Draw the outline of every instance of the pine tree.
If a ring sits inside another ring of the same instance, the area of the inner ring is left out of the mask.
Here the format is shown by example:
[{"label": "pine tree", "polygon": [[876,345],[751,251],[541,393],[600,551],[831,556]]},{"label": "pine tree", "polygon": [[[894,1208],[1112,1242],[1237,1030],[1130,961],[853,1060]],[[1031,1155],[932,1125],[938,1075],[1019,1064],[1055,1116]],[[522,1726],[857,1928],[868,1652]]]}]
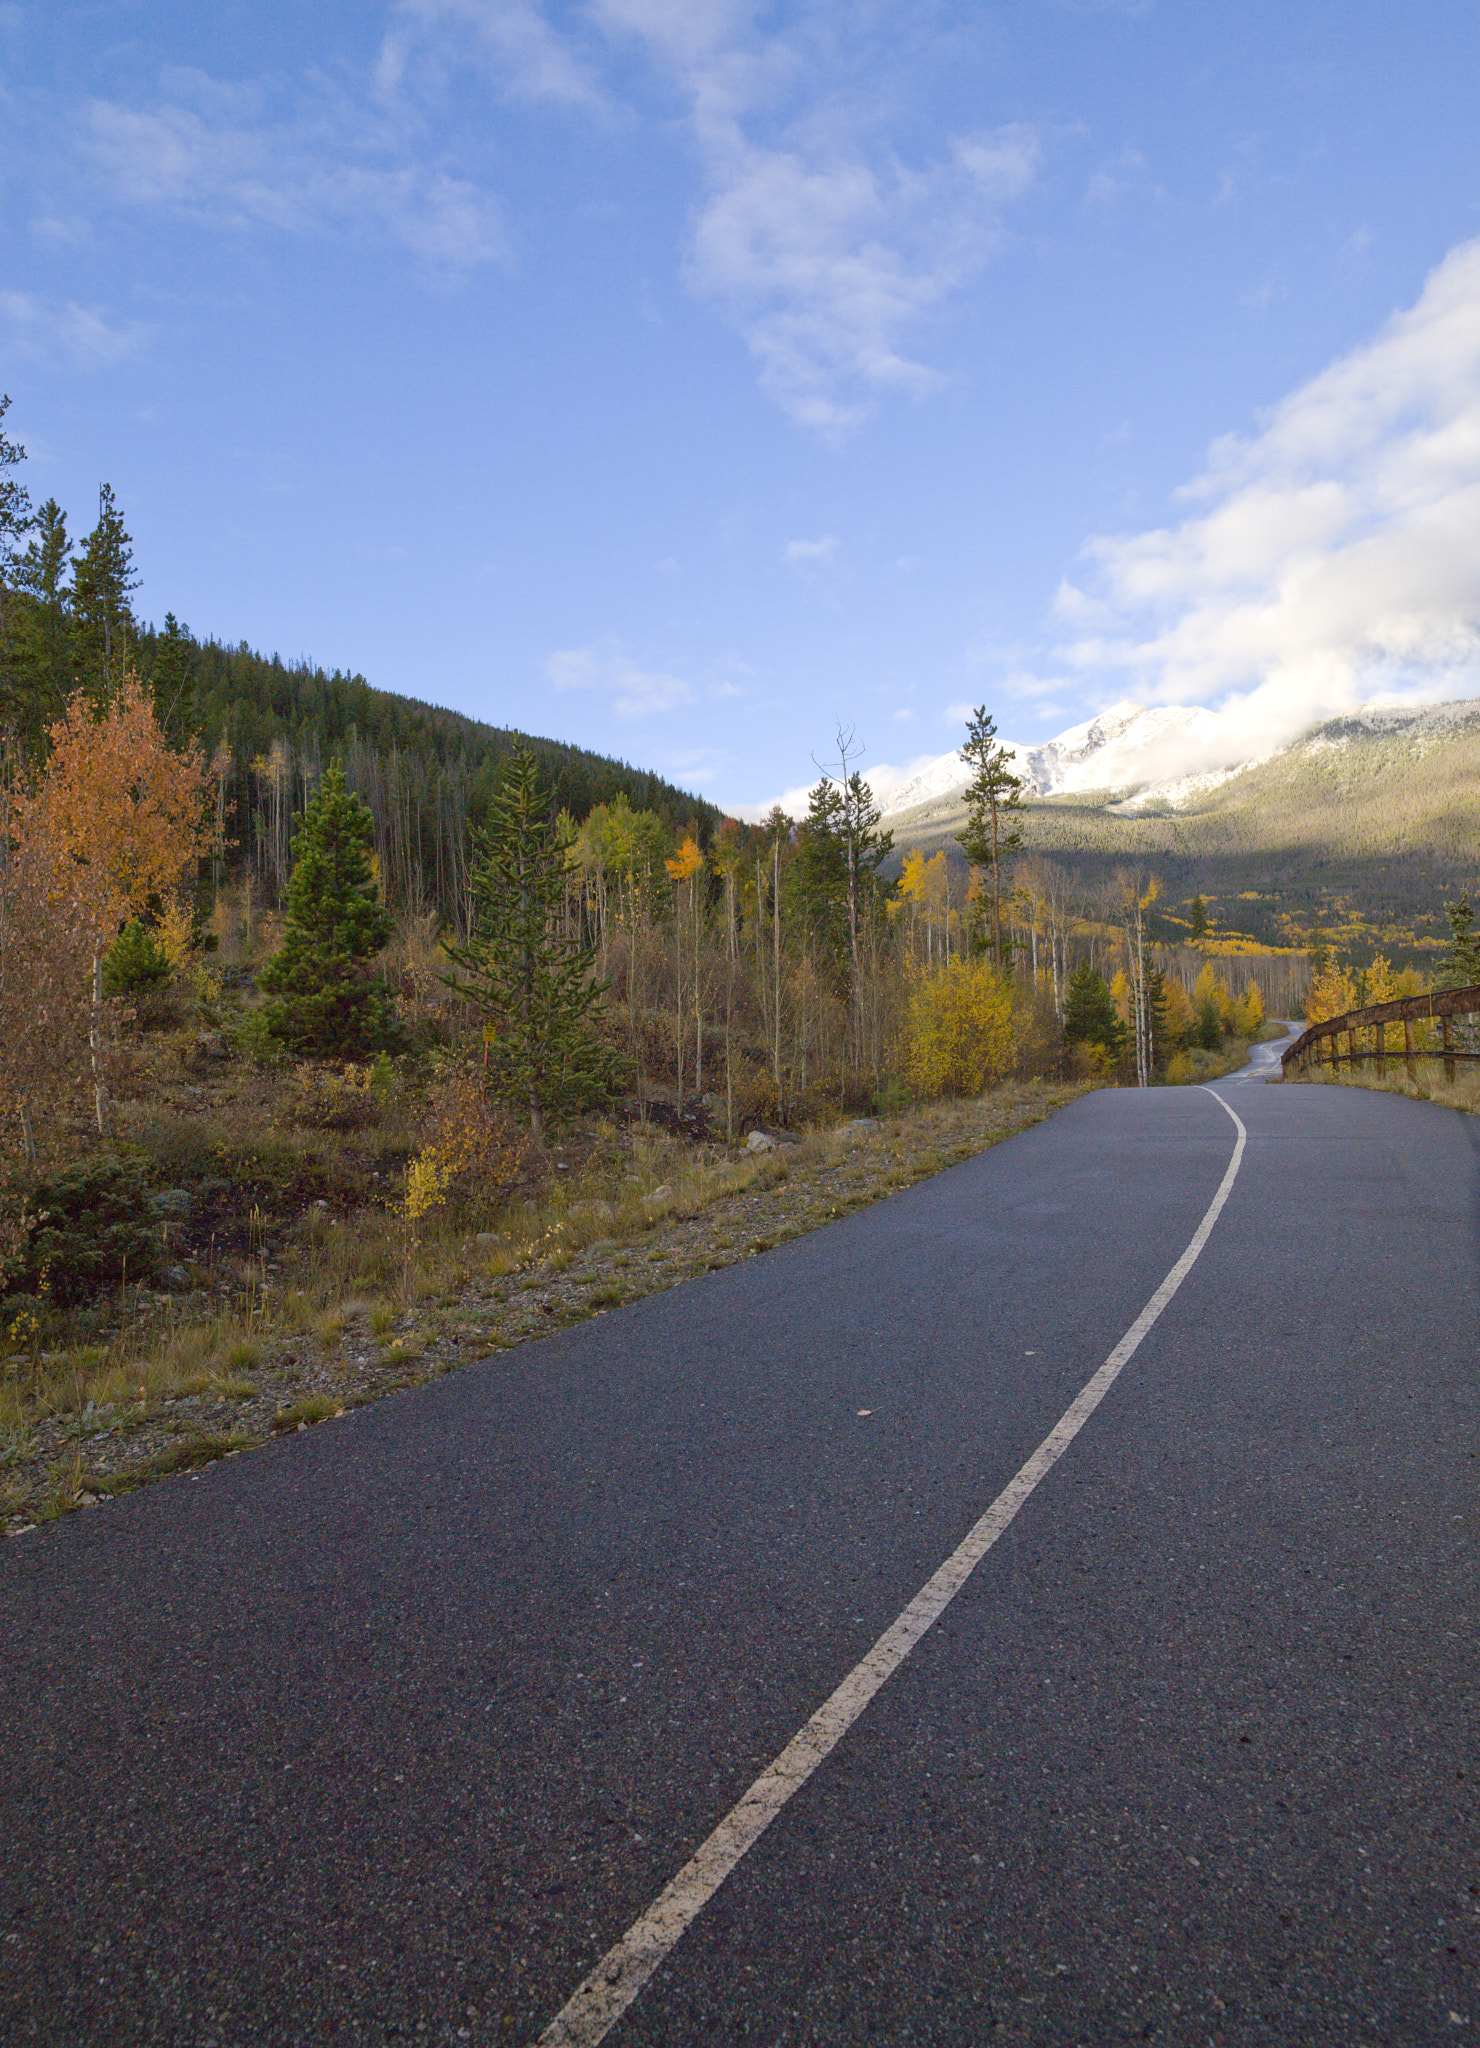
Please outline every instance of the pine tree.
[{"label": "pine tree", "polygon": [[1171,1036],[1168,1009],[1168,992],[1164,970],[1152,966],[1147,975],[1147,1011],[1151,1068],[1153,1073],[1163,1073],[1169,1057]]},{"label": "pine tree", "polygon": [[391,917],[378,901],[369,858],[375,825],[368,806],[346,791],[343,769],[336,763],[329,768],[294,834],[285,932],[281,949],[262,969],[258,981],[274,998],[266,1012],[268,1031],[296,1052],[325,1057],[357,1057],[379,1050],[397,1050],[403,1038],[383,985],[369,965],[388,943]]},{"label": "pine tree", "polygon": [[1098,1046],[1110,1057],[1118,1057],[1125,1045],[1125,1028],[1118,1015],[1108,986],[1101,975],[1085,960],[1075,971],[1070,980],[1065,1010],[1064,1035],[1067,1044],[1084,1043]]},{"label": "pine tree", "polygon": [[11,597],[18,560],[18,541],[33,523],[28,493],[19,479],[7,473],[25,460],[25,449],[3,433],[3,419],[11,403],[8,395],[0,395],[0,691],[7,700],[14,697],[18,608]]},{"label": "pine tree", "polygon": [[1196,1044],[1202,1049],[1215,1052],[1221,1047],[1223,1038],[1223,1020],[1216,997],[1211,992],[1205,992],[1198,1001],[1196,1009],[1195,1038]]},{"label": "pine tree", "polygon": [[1456,903],[1444,905],[1450,932],[1451,951],[1440,959],[1436,985],[1440,988],[1459,988],[1480,984],[1480,935],[1474,928],[1474,912],[1466,892]]},{"label": "pine tree", "polygon": [[49,497],[31,522],[35,535],[13,566],[19,596],[11,635],[14,652],[8,715],[27,752],[35,759],[44,752],[46,731],[63,715],[73,690],[67,579],[73,545],[67,531],[65,514],[54,497]]},{"label": "pine tree", "polygon": [[590,978],[596,950],[579,931],[568,936],[562,915],[568,882],[567,854],[557,823],[553,793],[532,753],[521,746],[503,766],[479,843],[473,879],[474,930],[467,947],[448,950],[464,978],[451,982],[484,1011],[486,1083],[496,1098],[527,1115],[533,1135],[541,1137],[547,1120],[599,1099],[615,1085],[617,1061],[595,1032],[595,1018],[609,983]]},{"label": "pine tree", "polygon": [[187,628],[180,625],[171,612],[167,612],[163,630],[155,637],[152,682],[157,715],[163,729],[172,736],[194,729],[190,698],[194,644]]},{"label": "pine tree", "polygon": [[128,600],[140,581],[133,569],[131,538],[126,531],[110,485],[100,486],[98,521],[74,564],[70,611],[73,664],[76,676],[98,701],[106,699],[118,685],[126,668],[128,644],[137,631]]},{"label": "pine tree", "polygon": [[1197,944],[1207,935],[1208,921],[1204,899],[1199,895],[1194,897],[1191,906],[1190,936],[1192,944]]},{"label": "pine tree", "polygon": [[25,460],[25,448],[8,438],[3,431],[3,418],[12,403],[8,395],[0,395],[0,583],[8,581],[15,543],[21,533],[27,530],[31,522],[29,497],[23,484],[17,478],[4,474]]},{"label": "pine tree", "polygon": [[1022,779],[1008,767],[1015,754],[998,741],[994,720],[981,705],[970,715],[967,740],[959,756],[973,772],[965,793],[967,823],[957,840],[971,861],[991,874],[991,939],[994,964],[1000,969],[1007,963],[1002,926],[1001,903],[1014,861],[1022,847],[1022,833],[1016,818],[1023,812]]}]

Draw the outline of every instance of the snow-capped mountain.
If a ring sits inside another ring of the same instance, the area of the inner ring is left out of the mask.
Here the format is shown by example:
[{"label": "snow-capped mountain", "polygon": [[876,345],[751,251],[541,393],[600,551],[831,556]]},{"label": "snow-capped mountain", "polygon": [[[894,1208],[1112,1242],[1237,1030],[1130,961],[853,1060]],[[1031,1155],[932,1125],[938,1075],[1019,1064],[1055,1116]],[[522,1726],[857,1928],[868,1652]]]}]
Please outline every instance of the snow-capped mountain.
[{"label": "snow-capped mountain", "polygon": [[[1066,730],[1054,739],[1031,746],[1004,741],[1016,755],[1012,766],[1032,794],[1042,796],[1094,789],[1136,792],[1146,798],[1158,779],[1169,782],[1195,760],[1201,772],[1194,778],[1202,785],[1210,771],[1215,781],[1244,763],[1217,763],[1219,721],[1204,707],[1116,708]],[[889,795],[883,809],[886,817],[951,797],[966,787],[969,777],[957,751],[918,765]]]}]

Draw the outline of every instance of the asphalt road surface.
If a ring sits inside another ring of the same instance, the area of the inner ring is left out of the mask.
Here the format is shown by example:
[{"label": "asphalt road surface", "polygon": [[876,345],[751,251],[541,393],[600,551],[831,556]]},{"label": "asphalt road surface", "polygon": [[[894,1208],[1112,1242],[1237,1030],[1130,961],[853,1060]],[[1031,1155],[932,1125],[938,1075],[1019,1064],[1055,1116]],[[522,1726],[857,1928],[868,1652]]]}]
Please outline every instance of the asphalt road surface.
[{"label": "asphalt road surface", "polygon": [[[1208,1090],[1095,1093],[1012,1142],[796,1242],[343,1420],[14,1539],[0,1550],[0,2042],[9,2043],[530,2043],[961,1541],[1110,1355],[1187,1248],[1232,1162],[1235,1125]],[[737,1866],[608,2034],[614,2048],[703,2043],[1455,2043],[1480,2038],[1476,1678],[1480,1124],[1438,1107],[1336,1087],[1273,1087],[1242,1077],[1218,1087],[1249,1133],[1236,1178],[1199,1257],[1102,1402],[929,1631]]]}]

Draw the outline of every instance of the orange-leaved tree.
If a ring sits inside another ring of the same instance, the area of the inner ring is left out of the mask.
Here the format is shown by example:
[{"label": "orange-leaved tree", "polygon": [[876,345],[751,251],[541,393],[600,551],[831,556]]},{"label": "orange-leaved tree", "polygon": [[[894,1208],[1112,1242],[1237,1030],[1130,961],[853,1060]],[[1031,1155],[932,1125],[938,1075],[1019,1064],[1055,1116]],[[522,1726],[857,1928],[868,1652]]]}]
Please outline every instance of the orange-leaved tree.
[{"label": "orange-leaved tree", "polygon": [[[87,969],[93,951],[78,904],[56,877],[55,865],[39,834],[21,832],[17,815],[23,800],[11,779],[15,762],[6,761],[3,793],[3,825],[0,829],[0,1116],[22,1140],[28,1165],[38,1164],[36,1129],[38,1113],[50,1113],[79,1090],[87,1069],[89,1003]],[[55,1137],[55,1122],[48,1116],[43,1135]]]},{"label": "orange-leaved tree", "polygon": [[23,870],[43,880],[49,915],[68,930],[90,966],[89,1031],[95,1107],[99,1132],[106,1130],[106,1102],[101,1063],[101,957],[125,921],[143,914],[152,898],[172,899],[193,862],[212,847],[211,774],[197,743],[177,752],[169,748],[146,689],[131,674],[99,714],[80,691],[49,733],[50,755],[36,785],[15,797],[10,843],[23,854]]}]

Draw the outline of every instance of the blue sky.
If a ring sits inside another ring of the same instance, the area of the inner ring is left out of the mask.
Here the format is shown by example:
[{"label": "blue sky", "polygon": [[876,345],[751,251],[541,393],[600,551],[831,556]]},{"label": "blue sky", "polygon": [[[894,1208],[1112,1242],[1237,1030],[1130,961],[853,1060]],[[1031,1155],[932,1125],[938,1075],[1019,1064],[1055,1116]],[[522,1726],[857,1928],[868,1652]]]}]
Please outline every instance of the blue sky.
[{"label": "blue sky", "polygon": [[142,615],[363,673],[374,683],[626,756],[737,806],[804,784],[840,721],[855,724],[876,776],[955,744],[962,705],[985,701],[1011,736],[1031,742],[1115,702],[1208,703],[1244,753],[1368,696],[1431,697],[1480,691],[1480,16],[1472,5],[1273,4],[745,5],[739,0],[399,0],[399,4],[39,5],[0,3],[0,372],[34,499],[54,492],[85,532],[102,478],[115,485],[136,544]]}]

